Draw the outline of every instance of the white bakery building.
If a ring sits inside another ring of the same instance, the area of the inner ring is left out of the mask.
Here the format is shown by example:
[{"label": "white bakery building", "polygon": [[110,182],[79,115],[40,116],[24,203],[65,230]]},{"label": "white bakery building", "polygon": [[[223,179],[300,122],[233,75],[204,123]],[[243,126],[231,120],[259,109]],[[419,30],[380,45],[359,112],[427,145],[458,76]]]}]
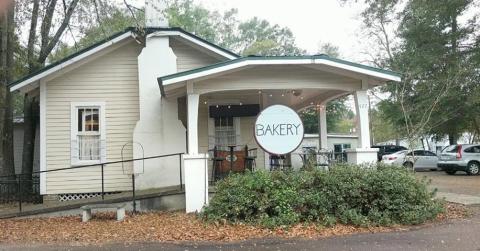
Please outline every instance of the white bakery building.
[{"label": "white bakery building", "polygon": [[[326,55],[266,57],[256,56],[242,57],[179,28],[170,28],[157,9],[146,4],[147,28],[141,31],[130,28],[107,39],[12,83],[9,87],[12,92],[20,92],[37,97],[40,104],[39,146],[41,171],[122,160],[122,147],[129,142],[134,142],[143,147],[143,151],[138,147],[124,148],[123,159],[139,158],[174,153],[185,153],[182,159],[182,173],[186,191],[187,211],[200,209],[204,200],[197,199],[205,194],[205,179],[211,176],[211,156],[205,156],[213,149],[221,150],[233,145],[235,153],[246,147],[256,150],[256,167],[269,169],[271,156],[259,148],[255,140],[253,127],[257,114],[267,107],[278,103],[298,111],[314,105],[320,108],[320,134],[317,138],[320,148],[330,148],[327,137],[325,104],[333,99],[350,94],[354,95],[358,125],[355,147],[347,149],[349,162],[358,163],[376,161],[376,150],[370,147],[367,89],[402,79],[397,73],[330,57]],[[41,193],[45,195],[94,193],[99,191],[97,166],[60,172],[47,172],[40,175]],[[134,171],[141,172],[136,179],[137,189],[147,189],[178,184],[178,172],[179,160],[174,157],[134,163]],[[130,190],[131,180],[121,163],[105,167],[105,191]]]}]

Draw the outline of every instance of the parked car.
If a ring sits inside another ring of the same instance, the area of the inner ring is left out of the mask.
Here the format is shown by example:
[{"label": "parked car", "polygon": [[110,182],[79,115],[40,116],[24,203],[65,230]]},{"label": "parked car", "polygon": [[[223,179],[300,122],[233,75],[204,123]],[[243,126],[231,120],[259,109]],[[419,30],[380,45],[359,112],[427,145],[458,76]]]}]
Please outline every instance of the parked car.
[{"label": "parked car", "polygon": [[379,150],[377,154],[378,161],[381,161],[383,156],[389,154],[390,154],[404,150],[407,150],[407,148],[402,146],[392,145],[373,145],[372,148],[378,148]]},{"label": "parked car", "polygon": [[476,144],[461,144],[457,145],[453,145],[449,146],[443,150],[439,157],[438,167],[443,169],[447,174],[452,175],[459,171],[463,171],[470,175],[478,175],[480,172],[480,145]]},{"label": "parked car", "polygon": [[424,150],[417,150],[411,151],[407,150],[403,150],[392,154],[387,154],[382,157],[382,162],[386,164],[397,165],[402,165],[407,168],[422,169],[437,170],[437,166],[438,158],[436,154],[430,151]]}]

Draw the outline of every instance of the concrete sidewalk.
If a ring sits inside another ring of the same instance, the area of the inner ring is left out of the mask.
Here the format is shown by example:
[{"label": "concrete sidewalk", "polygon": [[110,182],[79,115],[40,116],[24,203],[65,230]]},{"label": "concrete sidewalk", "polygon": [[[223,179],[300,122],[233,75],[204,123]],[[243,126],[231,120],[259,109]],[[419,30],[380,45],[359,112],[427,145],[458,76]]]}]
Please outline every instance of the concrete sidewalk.
[{"label": "concrete sidewalk", "polygon": [[476,196],[469,195],[463,194],[451,193],[441,192],[437,192],[436,197],[445,199],[446,201],[460,204],[465,205],[480,205],[480,197]]}]

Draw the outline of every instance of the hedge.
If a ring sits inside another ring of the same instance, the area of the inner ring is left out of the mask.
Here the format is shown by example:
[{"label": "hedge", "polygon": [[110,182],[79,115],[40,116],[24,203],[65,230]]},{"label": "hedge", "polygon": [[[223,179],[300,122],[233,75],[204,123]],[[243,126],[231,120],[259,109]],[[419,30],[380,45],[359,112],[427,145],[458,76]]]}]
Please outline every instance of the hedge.
[{"label": "hedge", "polygon": [[246,223],[270,227],[289,226],[303,222],[312,222],[328,226],[338,223],[360,226],[387,226],[395,224],[419,224],[434,218],[443,211],[443,202],[435,199],[434,194],[427,189],[427,183],[425,179],[419,180],[410,172],[403,168],[378,166],[362,167],[346,165],[333,167],[330,171],[313,170],[309,171],[274,172],[257,171],[231,175],[217,184],[216,193],[200,216],[207,221],[227,221],[233,223]]}]

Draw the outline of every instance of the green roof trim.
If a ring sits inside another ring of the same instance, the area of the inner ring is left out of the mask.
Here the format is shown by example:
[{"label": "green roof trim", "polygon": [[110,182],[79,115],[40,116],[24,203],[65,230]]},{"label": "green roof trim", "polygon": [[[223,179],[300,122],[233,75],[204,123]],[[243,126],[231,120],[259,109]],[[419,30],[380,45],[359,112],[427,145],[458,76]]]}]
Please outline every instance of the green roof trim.
[{"label": "green roof trim", "polygon": [[[78,51],[62,59],[48,65],[34,72],[20,78],[8,84],[9,89],[10,88],[35,76],[55,67],[72,59],[105,43],[129,32],[139,33],[136,27],[129,27],[125,29],[97,42],[96,43]],[[236,57],[240,57],[239,55],[219,46],[212,43],[195,35],[184,30],[178,27],[173,27],[171,28],[145,28],[145,33],[149,34],[160,31],[174,31],[182,33],[188,36],[192,37],[217,49],[232,56]]]},{"label": "green roof trim", "polygon": [[158,79],[159,82],[193,74],[213,69],[245,61],[256,60],[302,60],[309,59],[313,60],[318,59],[322,59],[359,68],[368,70],[401,78],[402,76],[401,74],[393,71],[387,70],[365,65],[344,60],[335,58],[332,58],[325,54],[318,55],[314,55],[292,56],[251,56],[243,57],[236,59],[206,66],[186,71],[180,72],[173,74],[160,77]]}]

